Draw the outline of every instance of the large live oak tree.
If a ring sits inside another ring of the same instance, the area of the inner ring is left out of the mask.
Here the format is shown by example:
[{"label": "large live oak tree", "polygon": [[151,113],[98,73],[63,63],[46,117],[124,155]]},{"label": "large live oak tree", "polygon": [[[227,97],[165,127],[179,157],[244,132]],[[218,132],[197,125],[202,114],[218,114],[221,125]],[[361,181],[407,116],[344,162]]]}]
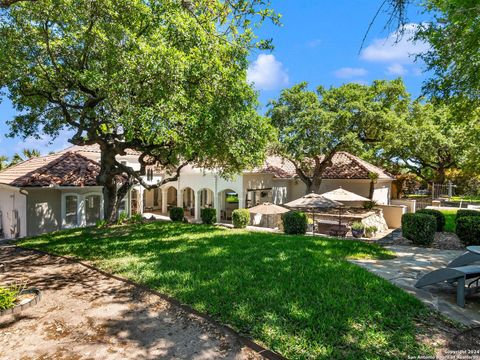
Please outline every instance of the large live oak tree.
[{"label": "large live oak tree", "polygon": [[448,170],[467,166],[468,151],[471,146],[469,142],[469,129],[467,125],[456,122],[449,106],[438,103],[434,104],[417,100],[410,105],[409,110],[405,117],[399,120],[395,131],[388,133],[380,144],[379,157],[399,165],[399,168],[405,168],[425,181],[431,181],[444,184]]},{"label": "large live oak tree", "polygon": [[277,130],[278,138],[274,148],[275,152],[291,161],[295,166],[298,177],[305,183],[307,193],[313,192],[318,193],[322,182],[325,169],[331,165],[333,156],[340,151],[350,151],[357,152],[363,149],[366,144],[376,144],[382,140],[385,133],[393,131],[399,118],[405,113],[408,106],[409,97],[401,80],[392,81],[375,81],[370,85],[364,85],[352,83],[343,85],[337,88],[333,87],[328,89],[320,87],[315,91],[308,90],[308,83],[302,83],[282,91],[279,99],[271,102],[269,107],[268,114]]},{"label": "large live oak tree", "polygon": [[[270,43],[257,41],[251,29],[254,20],[261,21],[268,18],[277,23],[278,18],[263,0],[241,1],[200,0],[196,1],[176,0],[153,1],[131,0],[59,0],[7,1],[0,3],[0,85],[11,100],[18,114],[11,122],[11,135],[36,136],[42,132],[55,137],[66,129],[74,132],[70,142],[79,145],[99,144],[101,151],[101,171],[97,181],[104,187],[104,214],[109,223],[115,221],[119,204],[133,183],[139,182],[148,189],[176,179],[182,167],[188,162],[216,170],[226,176],[262,162],[270,131],[268,121],[256,113],[256,95],[247,82],[248,52],[254,45],[264,46]],[[147,185],[142,178],[146,167],[163,166],[166,174],[160,184]],[[117,156],[124,155],[127,149],[139,150],[141,169],[137,171],[117,161]]]},{"label": "large live oak tree", "polygon": [[430,75],[424,86],[425,93],[433,97],[451,101],[462,109],[468,111],[477,109],[480,98],[480,78],[478,74],[478,69],[480,61],[480,3],[475,0],[388,0],[387,2],[390,7],[391,19],[395,19],[400,30],[408,21],[407,10],[409,5],[414,4],[421,6],[432,17],[430,21],[420,24],[415,35],[415,39],[428,42],[431,47],[425,52],[419,55],[425,63]]}]

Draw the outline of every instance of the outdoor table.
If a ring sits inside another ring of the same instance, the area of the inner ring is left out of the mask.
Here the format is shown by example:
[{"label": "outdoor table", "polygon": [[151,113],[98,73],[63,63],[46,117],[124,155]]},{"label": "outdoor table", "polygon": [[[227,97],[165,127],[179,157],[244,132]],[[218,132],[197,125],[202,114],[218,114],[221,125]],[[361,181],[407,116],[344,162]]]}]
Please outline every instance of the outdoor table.
[{"label": "outdoor table", "polygon": [[469,252],[480,255],[480,246],[468,246],[467,249]]}]

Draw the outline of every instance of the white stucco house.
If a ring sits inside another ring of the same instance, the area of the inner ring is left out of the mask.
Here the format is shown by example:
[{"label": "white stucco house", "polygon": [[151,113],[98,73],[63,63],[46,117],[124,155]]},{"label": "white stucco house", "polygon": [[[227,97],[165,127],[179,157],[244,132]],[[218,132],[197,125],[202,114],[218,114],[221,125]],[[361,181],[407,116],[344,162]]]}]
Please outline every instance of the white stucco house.
[{"label": "white stucco house", "polygon": [[[100,152],[97,146],[72,146],[57,153],[28,160],[0,172],[0,236],[7,238],[29,236],[71,227],[94,225],[102,216],[103,199],[101,186],[97,186],[96,179],[99,169]],[[296,176],[293,164],[287,160],[277,157],[268,157],[263,166],[252,171],[247,171],[237,175],[234,179],[226,180],[214,172],[190,166],[183,168],[177,181],[164,184],[160,188],[148,191],[139,185],[134,186],[122,203],[121,210],[129,213],[149,213],[166,214],[173,205],[183,207],[192,221],[199,220],[201,208],[212,207],[217,209],[218,221],[229,220],[234,209],[251,207],[267,201],[277,204],[283,204],[305,195],[306,187]],[[370,188],[369,172],[378,173],[378,179],[375,185],[373,199],[379,204],[389,204],[392,178],[383,170],[349,153],[341,152],[336,154],[332,160],[332,166],[326,169],[320,192],[326,192],[341,187],[362,196],[368,197]],[[138,155],[134,150],[117,159],[129,166],[139,170]],[[145,176],[146,182],[154,184],[162,179],[162,174],[150,169]]]}]

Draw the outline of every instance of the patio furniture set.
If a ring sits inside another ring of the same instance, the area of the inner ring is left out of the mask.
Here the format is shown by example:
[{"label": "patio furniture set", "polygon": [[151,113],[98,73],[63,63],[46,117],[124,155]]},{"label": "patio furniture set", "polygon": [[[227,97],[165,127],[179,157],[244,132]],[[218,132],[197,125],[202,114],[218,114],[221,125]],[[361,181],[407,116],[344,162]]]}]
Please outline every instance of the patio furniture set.
[{"label": "patio furniture set", "polygon": [[415,286],[420,288],[442,282],[447,281],[449,284],[456,285],[456,296],[457,305],[461,307],[465,307],[465,300],[466,292],[471,293],[480,291],[480,246],[468,246],[466,252],[459,257],[453,260],[444,268],[438,269],[428,273],[418,280]]}]

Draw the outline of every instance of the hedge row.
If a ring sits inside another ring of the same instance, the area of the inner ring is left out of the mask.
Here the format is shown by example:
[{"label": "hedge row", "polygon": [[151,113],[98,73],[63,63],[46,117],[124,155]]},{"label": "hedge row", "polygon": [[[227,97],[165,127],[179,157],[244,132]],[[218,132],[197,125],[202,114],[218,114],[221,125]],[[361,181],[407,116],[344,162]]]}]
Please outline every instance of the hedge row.
[{"label": "hedge row", "polygon": [[446,221],[445,216],[441,211],[433,209],[422,209],[415,212],[418,214],[425,214],[434,216],[436,220],[436,231],[441,232],[444,230],[445,225]]},{"label": "hedge row", "polygon": [[174,207],[170,209],[170,219],[174,222],[182,222],[184,219],[184,209],[180,207]]},{"label": "hedge row", "polygon": [[308,220],[307,216],[305,213],[297,211],[290,211],[292,212],[285,213],[282,217],[284,232],[287,234],[305,234],[307,230]]},{"label": "hedge row", "polygon": [[234,228],[245,228],[250,222],[250,213],[248,209],[235,209],[232,213],[232,221]]},{"label": "hedge row", "polygon": [[459,238],[466,246],[473,245],[480,245],[480,212],[473,210],[458,210],[456,216],[456,233]]},{"label": "hedge row", "polygon": [[202,210],[201,208],[201,212],[200,216],[203,224],[208,224],[210,225],[215,223],[216,221],[216,209],[214,208],[203,208]]},{"label": "hedge row", "polygon": [[437,221],[435,216],[423,213],[417,213],[407,213],[402,216],[402,232],[404,237],[410,240],[417,245],[429,245],[433,243],[437,226]]}]

